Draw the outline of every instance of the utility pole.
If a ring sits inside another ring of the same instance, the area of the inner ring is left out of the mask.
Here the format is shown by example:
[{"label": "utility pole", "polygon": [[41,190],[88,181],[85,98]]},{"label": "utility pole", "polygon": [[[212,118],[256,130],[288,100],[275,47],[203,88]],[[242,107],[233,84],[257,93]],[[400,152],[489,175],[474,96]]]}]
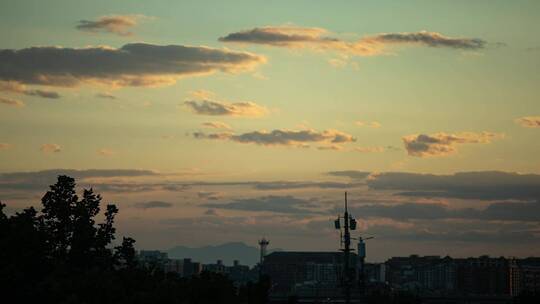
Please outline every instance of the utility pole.
[{"label": "utility pole", "polygon": [[[344,224],[344,230],[341,241],[344,246],[340,250],[344,252],[344,259],[343,263],[344,267],[343,272],[343,284],[345,296],[345,303],[348,304],[350,303],[351,293],[352,280],[350,266],[350,253],[353,249],[350,248],[351,241],[350,230],[356,230],[356,221],[353,217],[349,215],[348,211],[347,192],[345,192],[345,211],[343,216]],[[340,218],[339,216],[335,223],[335,228],[341,230]]]},{"label": "utility pole", "polygon": [[349,265],[350,261],[350,241],[349,220],[347,196],[347,192],[345,192],[345,202],[344,225],[344,258],[345,286],[345,303],[348,304],[350,303],[350,289],[351,285],[350,274],[350,269]]}]

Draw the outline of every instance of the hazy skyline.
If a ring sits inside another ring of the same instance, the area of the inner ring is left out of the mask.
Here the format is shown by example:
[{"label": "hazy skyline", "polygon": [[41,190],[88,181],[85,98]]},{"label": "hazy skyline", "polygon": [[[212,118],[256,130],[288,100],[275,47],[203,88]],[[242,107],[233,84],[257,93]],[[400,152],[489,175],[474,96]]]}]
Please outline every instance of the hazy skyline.
[{"label": "hazy skyline", "polygon": [[381,260],[391,255],[426,254],[478,255],[483,254],[526,256],[540,254],[540,75],[540,36],[537,27],[540,3],[535,1],[219,1],[0,1],[0,198],[12,213],[37,202],[58,174],[73,175],[82,186],[92,186],[120,208],[119,230],[135,238],[140,248],[168,248],[178,245],[196,246],[241,240],[252,245],[264,234],[273,246],[286,249],[329,250],[339,245],[331,221],[341,209],[344,191],[349,191],[353,213],[360,221],[361,234],[377,236],[369,245],[369,260]]}]

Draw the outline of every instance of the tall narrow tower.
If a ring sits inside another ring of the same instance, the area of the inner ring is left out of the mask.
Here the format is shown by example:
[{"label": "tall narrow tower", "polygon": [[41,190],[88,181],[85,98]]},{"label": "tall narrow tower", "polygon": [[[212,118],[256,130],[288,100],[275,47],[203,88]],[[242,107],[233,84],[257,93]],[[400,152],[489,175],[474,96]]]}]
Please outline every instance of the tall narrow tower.
[{"label": "tall narrow tower", "polygon": [[269,245],[269,241],[265,238],[263,237],[258,243],[260,247],[260,253],[259,270],[259,282],[262,278],[263,272],[263,265],[264,259],[267,253],[267,246]]},{"label": "tall narrow tower", "polygon": [[350,290],[351,286],[350,269],[349,262],[350,264],[350,254],[351,250],[350,245],[350,238],[349,223],[350,219],[348,211],[347,192],[345,192],[345,202],[344,225],[344,246],[343,250],[344,254],[344,268],[345,290],[345,300],[347,304],[350,303]]},{"label": "tall narrow tower", "polygon": [[[345,299],[345,303],[348,304],[350,303],[351,292],[351,288],[354,278],[350,268],[350,253],[355,250],[350,247],[351,243],[351,239],[350,230],[356,230],[356,220],[350,215],[348,211],[347,192],[345,192],[345,211],[343,217],[339,216],[335,222],[335,228],[338,229],[342,232],[340,243],[342,244],[342,248],[340,250],[344,252],[342,284],[344,288]],[[343,220],[343,232],[341,229],[341,217]]]},{"label": "tall narrow tower", "polygon": [[267,246],[269,245],[269,241],[265,238],[263,237],[258,243],[260,247],[260,265],[262,266],[264,259],[267,253]]}]

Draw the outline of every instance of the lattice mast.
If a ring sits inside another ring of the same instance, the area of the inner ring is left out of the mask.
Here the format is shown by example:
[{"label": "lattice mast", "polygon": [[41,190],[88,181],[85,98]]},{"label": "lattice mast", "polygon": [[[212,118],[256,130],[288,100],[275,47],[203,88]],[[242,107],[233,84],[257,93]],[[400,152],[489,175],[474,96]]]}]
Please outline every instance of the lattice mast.
[{"label": "lattice mast", "polygon": [[[350,253],[355,250],[350,248],[351,240],[350,230],[356,230],[356,220],[348,213],[348,209],[347,192],[345,192],[345,211],[342,217],[338,216],[338,219],[335,220],[335,228],[340,230],[340,240],[341,246],[340,250],[344,252],[343,257],[344,258],[343,265],[343,272],[342,277],[345,296],[345,303],[348,304],[350,303],[351,292],[351,288],[353,284],[354,279],[353,274],[354,274],[354,270],[351,271],[350,264]],[[343,233],[341,230],[341,219],[343,219]]]}]

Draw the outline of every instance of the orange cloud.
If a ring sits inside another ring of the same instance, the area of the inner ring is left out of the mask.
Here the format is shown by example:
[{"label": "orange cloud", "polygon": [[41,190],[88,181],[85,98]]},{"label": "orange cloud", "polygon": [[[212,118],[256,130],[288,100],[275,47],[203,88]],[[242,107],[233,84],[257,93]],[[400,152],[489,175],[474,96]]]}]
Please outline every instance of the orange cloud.
[{"label": "orange cloud", "polygon": [[374,121],[370,122],[364,121],[357,121],[354,123],[358,126],[364,127],[363,126],[371,128],[380,128],[381,126],[382,125],[378,122]]},{"label": "orange cloud", "polygon": [[73,48],[51,47],[34,47],[17,50],[4,49],[0,51],[0,81],[13,82],[20,84],[44,85],[66,87],[74,87],[85,83],[90,84],[102,84],[119,87],[126,86],[156,86],[173,84],[182,77],[205,75],[217,72],[235,73],[249,71],[258,65],[266,62],[266,57],[247,52],[238,52],[225,49],[177,45],[169,45],[165,46],[140,43],[125,44],[122,48],[103,47]]},{"label": "orange cloud", "polygon": [[99,18],[95,21],[89,20],[81,20],[76,28],[82,31],[97,33],[98,32],[111,33],[116,34],[122,36],[129,36],[134,34],[128,30],[132,28],[138,24],[140,20],[147,20],[153,18],[142,15],[111,15],[107,16],[103,16]]},{"label": "orange cloud", "polygon": [[431,47],[444,47],[448,48],[472,50],[481,49],[485,47],[487,43],[483,40],[478,38],[456,38],[445,36],[436,32],[421,31],[419,32],[387,33],[384,33],[365,37],[360,40],[361,43],[368,43],[391,45],[415,45]]},{"label": "orange cloud", "polygon": [[97,152],[99,155],[107,157],[109,156],[113,156],[115,153],[116,152],[112,150],[107,148],[101,148],[103,149],[99,149]]},{"label": "orange cloud", "polygon": [[211,139],[228,140],[241,143],[248,143],[266,146],[291,146],[309,148],[308,143],[322,143],[327,145],[325,146],[355,142],[356,140],[353,136],[341,131],[329,129],[331,130],[318,131],[310,129],[300,130],[275,129],[271,131],[255,131],[241,134],[227,133],[221,133],[207,134],[200,132],[193,133],[194,138],[201,139]]},{"label": "orange cloud", "polygon": [[343,151],[344,149],[344,147],[339,145],[332,144],[330,145],[326,145],[317,147],[318,150],[328,150],[339,151]]},{"label": "orange cloud", "polygon": [[[309,27],[287,26],[268,26],[231,33],[223,37],[219,38],[219,41],[231,43],[268,45],[270,46],[290,48],[307,48],[322,51],[331,51],[358,56],[366,56],[382,54],[386,46],[395,45],[413,45],[431,47],[443,47],[457,49],[475,50],[484,48],[487,43],[484,40],[476,38],[455,38],[445,36],[439,33],[424,31],[408,33],[385,33],[367,36],[355,41],[347,41],[330,35],[329,31],[321,28]],[[339,66],[344,66],[343,60],[332,60],[331,64]]]},{"label": "orange cloud", "polygon": [[350,42],[327,36],[328,31],[322,28],[287,26],[281,26],[275,27],[269,26],[232,33],[220,38],[219,41],[231,43],[252,44],[258,44],[290,48],[307,48],[324,51],[331,50],[363,56],[372,55],[378,53],[379,51],[374,44],[366,44],[354,42]]},{"label": "orange cloud", "polygon": [[441,132],[430,135],[422,134],[409,135],[402,138],[405,148],[410,156],[422,157],[439,156],[444,156],[458,152],[456,146],[459,144],[483,144],[490,143],[492,140],[504,137],[504,134],[487,132],[476,133],[472,132],[464,132],[453,134]]},{"label": "orange cloud", "polygon": [[7,143],[0,143],[0,150],[6,150],[12,147],[12,145]]},{"label": "orange cloud", "polygon": [[0,97],[0,104],[2,104],[15,107],[23,107],[25,106],[24,102],[23,102],[19,100],[3,97]]},{"label": "orange cloud", "polygon": [[40,148],[41,151],[45,153],[58,153],[62,151],[62,149],[60,145],[51,143],[46,143],[48,144],[42,144]]},{"label": "orange cloud", "polygon": [[214,116],[227,116],[250,117],[258,117],[266,115],[268,113],[268,109],[253,102],[239,102],[231,103],[222,101],[208,100],[203,100],[197,101],[191,100],[185,101],[184,104],[190,108],[195,114]]},{"label": "orange cloud", "polygon": [[352,150],[363,153],[377,153],[384,152],[385,150],[385,148],[383,147],[357,147]]},{"label": "orange cloud", "polygon": [[525,117],[522,117],[515,120],[516,123],[524,127],[531,128],[540,128],[540,116],[529,116]]},{"label": "orange cloud", "polygon": [[52,99],[57,99],[61,97],[57,92],[44,90],[34,89],[29,89],[23,84],[12,81],[0,81],[0,91],[9,92],[7,93],[23,94],[29,96],[35,96]]},{"label": "orange cloud", "polygon": [[218,121],[214,122],[208,122],[202,123],[202,126],[215,129],[223,129],[230,130],[232,129],[228,124],[221,122]]}]

